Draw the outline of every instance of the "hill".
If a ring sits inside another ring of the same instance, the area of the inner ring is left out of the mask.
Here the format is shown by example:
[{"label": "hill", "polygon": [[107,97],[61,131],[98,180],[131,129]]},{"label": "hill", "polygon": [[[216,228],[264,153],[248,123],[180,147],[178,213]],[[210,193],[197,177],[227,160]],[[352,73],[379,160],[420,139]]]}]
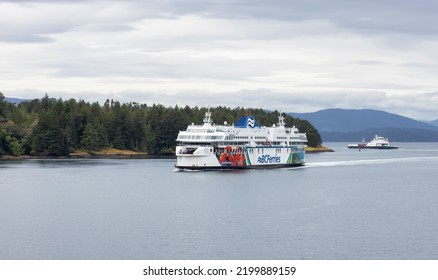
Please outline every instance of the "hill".
[{"label": "hill", "polygon": [[18,104],[22,102],[28,100],[26,99],[14,98],[6,97],[5,96],[4,101],[15,104]]},{"label": "hill", "polygon": [[[28,102],[22,102],[16,106],[4,101],[4,96],[0,92],[0,155],[13,156],[27,155],[42,156],[70,156],[71,152],[76,152],[76,156],[80,156],[82,151],[92,154],[96,154],[106,148],[116,148],[116,152],[105,152],[105,156],[120,154],[119,150],[128,150],[150,155],[163,155],[174,154],[178,134],[180,130],[185,130],[190,123],[201,123],[207,108],[191,107],[167,107],[157,104],[150,105],[134,103],[121,103],[117,101],[107,100],[102,107],[98,102],[91,103],[80,100],[70,99],[66,100],[50,98],[46,95],[41,99],[35,99]],[[321,136],[312,125],[305,121],[286,116],[285,122],[296,126],[302,132],[306,132],[309,146],[318,147],[321,143]],[[217,107],[213,109],[215,121],[219,123],[226,121],[234,122],[244,113],[241,107],[235,108]],[[252,109],[252,115],[263,125],[270,125],[276,122],[278,118],[278,112],[267,113],[262,109]]]},{"label": "hill", "polygon": [[438,127],[438,119],[436,120],[427,122],[433,125]]},{"label": "hill", "polygon": [[291,116],[302,119],[306,119],[316,127],[320,133],[323,141],[360,141],[363,137],[368,142],[377,134],[387,137],[392,141],[407,142],[433,142],[438,141],[438,127],[428,123],[422,122],[399,115],[377,110],[365,109],[361,110],[333,109],[328,109],[310,113],[290,113]]},{"label": "hill", "polygon": [[386,128],[390,127],[409,128],[432,130],[438,129],[435,126],[399,115],[377,110],[365,109],[361,110],[343,109],[328,109],[310,113],[290,113],[291,116],[307,120],[313,124],[318,130],[325,131],[341,131],[345,132],[360,131],[371,128]]}]

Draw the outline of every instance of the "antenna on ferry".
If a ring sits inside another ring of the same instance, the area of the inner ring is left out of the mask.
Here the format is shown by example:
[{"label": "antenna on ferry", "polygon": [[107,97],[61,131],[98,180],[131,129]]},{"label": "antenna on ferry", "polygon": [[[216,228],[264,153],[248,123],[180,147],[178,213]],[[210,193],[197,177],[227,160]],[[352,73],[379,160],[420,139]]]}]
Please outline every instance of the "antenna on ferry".
[{"label": "antenna on ferry", "polygon": [[211,116],[212,115],[210,109],[210,105],[207,109],[207,110],[205,114],[204,121],[203,119],[204,125],[209,124],[211,125],[212,121]]},{"label": "antenna on ferry", "polygon": [[286,119],[282,116],[282,112],[280,111],[278,118],[279,120],[278,125],[279,127],[283,127],[285,126],[285,122],[284,119]]}]

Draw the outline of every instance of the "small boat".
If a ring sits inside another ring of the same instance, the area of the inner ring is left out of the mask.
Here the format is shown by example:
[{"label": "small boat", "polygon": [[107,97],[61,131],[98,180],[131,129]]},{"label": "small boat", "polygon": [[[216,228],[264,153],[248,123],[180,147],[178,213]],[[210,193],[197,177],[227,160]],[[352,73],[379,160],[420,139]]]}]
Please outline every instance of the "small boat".
[{"label": "small boat", "polygon": [[351,149],[362,149],[366,147],[365,139],[363,138],[361,143],[357,144],[348,144],[348,146],[347,147]]},{"label": "small boat", "polygon": [[386,138],[381,136],[375,135],[374,139],[368,143],[365,144],[364,138],[361,143],[357,144],[348,144],[347,148],[354,149],[398,149],[398,147],[394,145],[390,144],[389,140]]}]

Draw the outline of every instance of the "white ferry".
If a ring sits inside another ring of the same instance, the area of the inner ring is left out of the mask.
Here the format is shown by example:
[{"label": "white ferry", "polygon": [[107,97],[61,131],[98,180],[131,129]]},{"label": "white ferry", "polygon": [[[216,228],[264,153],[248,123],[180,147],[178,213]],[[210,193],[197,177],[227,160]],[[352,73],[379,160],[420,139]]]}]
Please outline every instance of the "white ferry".
[{"label": "white ferry", "polygon": [[350,144],[349,143],[348,148],[369,149],[397,149],[398,147],[394,145],[390,144],[389,140],[386,138],[381,136],[375,135],[374,139],[368,143],[366,143],[366,145],[364,140],[359,144]]},{"label": "white ferry", "polygon": [[289,167],[300,166],[304,164],[305,149],[307,141],[306,134],[300,132],[294,127],[286,128],[284,118],[280,113],[278,124],[271,127],[260,126],[258,122],[251,116],[245,115],[240,118],[234,125],[227,125],[226,121],[223,125],[213,125],[210,110],[209,108],[206,113],[202,125],[189,125],[185,131],[180,131],[177,138],[176,154],[177,158],[176,168],[183,170],[240,169]]}]

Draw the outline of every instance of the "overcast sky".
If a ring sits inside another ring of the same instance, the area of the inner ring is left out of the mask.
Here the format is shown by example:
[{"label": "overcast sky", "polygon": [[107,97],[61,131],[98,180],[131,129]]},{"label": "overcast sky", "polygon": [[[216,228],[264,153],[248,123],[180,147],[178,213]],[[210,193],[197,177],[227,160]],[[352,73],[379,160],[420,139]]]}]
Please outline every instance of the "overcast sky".
[{"label": "overcast sky", "polygon": [[6,97],[41,98],[46,92],[50,97],[73,98],[104,102],[108,97],[123,102],[158,103],[166,105],[253,107],[290,112],[310,112],[327,108],[364,108],[379,109],[423,120],[438,119],[438,1],[428,0],[266,0],[170,0],[148,1],[133,0],[123,1],[70,1],[40,0],[0,1],[0,90]]}]

